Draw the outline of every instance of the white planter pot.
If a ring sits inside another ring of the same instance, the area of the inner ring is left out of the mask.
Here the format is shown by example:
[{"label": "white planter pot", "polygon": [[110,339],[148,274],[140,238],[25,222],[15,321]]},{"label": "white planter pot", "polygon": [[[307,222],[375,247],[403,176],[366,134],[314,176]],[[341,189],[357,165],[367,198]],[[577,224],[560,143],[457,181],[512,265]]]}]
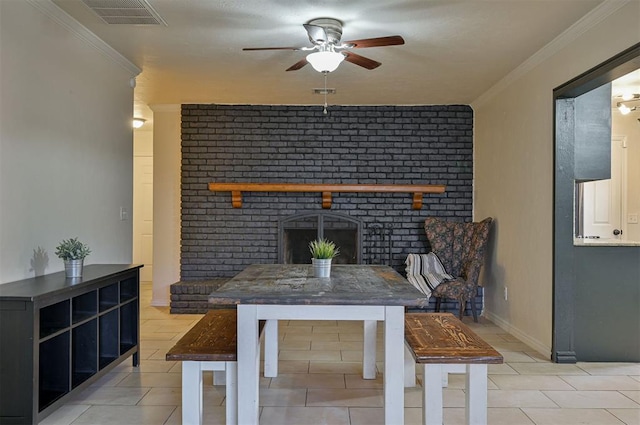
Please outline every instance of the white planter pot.
[{"label": "white planter pot", "polygon": [[312,258],[312,261],[314,273],[314,277],[319,278],[326,278],[330,277],[332,259],[318,259]]},{"label": "white planter pot", "polygon": [[66,275],[67,278],[74,278],[81,277],[82,275],[83,263],[83,259],[76,260],[65,260],[64,263]]}]

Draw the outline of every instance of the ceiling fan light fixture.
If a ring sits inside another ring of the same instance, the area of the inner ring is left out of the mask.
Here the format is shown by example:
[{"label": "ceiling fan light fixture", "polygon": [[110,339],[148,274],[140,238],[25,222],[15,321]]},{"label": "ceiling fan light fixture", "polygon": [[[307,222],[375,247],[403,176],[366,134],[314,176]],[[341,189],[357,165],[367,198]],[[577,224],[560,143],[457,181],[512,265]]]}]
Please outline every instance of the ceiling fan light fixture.
[{"label": "ceiling fan light fixture", "polygon": [[346,57],[342,54],[337,52],[331,51],[321,51],[319,52],[311,53],[306,57],[307,61],[311,64],[314,69],[319,72],[331,72],[335,70]]},{"label": "ceiling fan light fixture", "polygon": [[625,93],[620,96],[623,101],[628,101],[636,99],[640,99],[640,94],[634,93]]}]

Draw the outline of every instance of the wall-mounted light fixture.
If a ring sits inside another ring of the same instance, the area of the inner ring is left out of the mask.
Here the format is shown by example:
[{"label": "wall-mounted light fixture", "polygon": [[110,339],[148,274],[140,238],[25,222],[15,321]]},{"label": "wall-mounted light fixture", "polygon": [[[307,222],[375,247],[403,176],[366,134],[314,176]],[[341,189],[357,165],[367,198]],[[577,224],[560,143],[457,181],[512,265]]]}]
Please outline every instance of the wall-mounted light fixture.
[{"label": "wall-mounted light fixture", "polygon": [[133,122],[132,124],[134,129],[137,129],[143,126],[146,121],[145,119],[139,118],[133,118]]},{"label": "wall-mounted light fixture", "polygon": [[618,102],[617,105],[619,111],[622,115],[626,115],[633,111],[638,110],[640,106],[630,106],[626,104],[629,102],[635,102],[640,101],[640,94],[635,93],[633,94],[627,94],[619,96],[623,102]]}]

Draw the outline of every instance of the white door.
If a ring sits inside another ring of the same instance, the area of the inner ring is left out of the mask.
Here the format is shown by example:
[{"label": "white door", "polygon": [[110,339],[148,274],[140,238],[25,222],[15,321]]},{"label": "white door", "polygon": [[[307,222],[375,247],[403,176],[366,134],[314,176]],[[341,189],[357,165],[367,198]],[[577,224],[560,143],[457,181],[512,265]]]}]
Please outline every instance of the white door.
[{"label": "white door", "polygon": [[584,236],[611,239],[624,239],[623,228],[623,190],[626,176],[625,145],[624,138],[615,136],[612,140],[611,163],[611,179],[583,183],[584,227]]},{"label": "white door", "polygon": [[134,185],[133,208],[133,262],[137,264],[145,264],[141,271],[140,281],[152,281],[153,271],[153,157],[147,156],[134,156]]}]

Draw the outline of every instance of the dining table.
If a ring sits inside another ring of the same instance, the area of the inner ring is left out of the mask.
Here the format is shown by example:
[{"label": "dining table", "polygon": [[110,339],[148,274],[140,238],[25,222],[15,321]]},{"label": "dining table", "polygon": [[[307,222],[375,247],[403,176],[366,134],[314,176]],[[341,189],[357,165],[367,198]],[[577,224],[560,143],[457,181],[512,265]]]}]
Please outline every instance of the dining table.
[{"label": "dining table", "polygon": [[237,304],[237,316],[238,424],[259,424],[259,392],[260,348],[253,342],[259,338],[259,321],[296,320],[360,320],[370,323],[382,322],[384,329],[384,412],[385,424],[396,425],[404,423],[404,319],[405,307],[425,307],[429,301],[422,293],[391,267],[382,265],[333,265],[329,278],[315,278],[311,264],[252,264],[209,295],[209,303],[219,305]]}]

